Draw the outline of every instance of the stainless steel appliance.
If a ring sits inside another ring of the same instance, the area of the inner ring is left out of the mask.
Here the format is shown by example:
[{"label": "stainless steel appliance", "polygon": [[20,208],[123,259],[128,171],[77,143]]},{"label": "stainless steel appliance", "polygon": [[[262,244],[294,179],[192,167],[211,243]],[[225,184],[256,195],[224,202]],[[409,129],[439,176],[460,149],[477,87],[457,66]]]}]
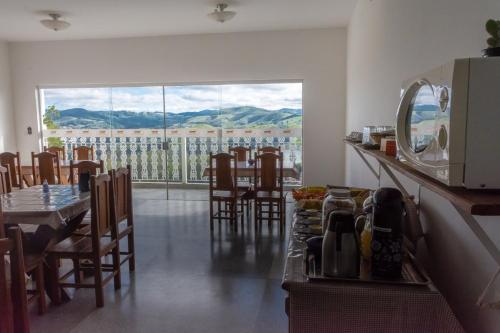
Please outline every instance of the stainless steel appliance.
[{"label": "stainless steel appliance", "polygon": [[500,189],[500,117],[500,58],[472,58],[468,59],[458,59],[405,82],[397,116],[397,141],[401,156],[416,169],[450,186],[462,186],[473,189],[485,188]]}]

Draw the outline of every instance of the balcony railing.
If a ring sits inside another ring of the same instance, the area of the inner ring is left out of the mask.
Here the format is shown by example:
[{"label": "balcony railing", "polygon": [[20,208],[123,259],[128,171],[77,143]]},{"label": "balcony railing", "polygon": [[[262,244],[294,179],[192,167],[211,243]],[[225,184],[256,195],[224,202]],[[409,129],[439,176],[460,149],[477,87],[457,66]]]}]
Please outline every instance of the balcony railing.
[{"label": "balcony railing", "polygon": [[[252,147],[252,151],[256,151],[257,147],[270,146],[280,147],[284,155],[284,167],[294,167],[301,171],[302,167],[302,134],[300,129],[191,129],[125,129],[121,130],[99,129],[66,129],[44,130],[44,144],[47,145],[47,138],[59,138],[62,143],[66,147],[67,159],[71,159],[73,147],[94,145],[96,154],[96,158],[104,160],[106,169],[115,168],[131,164],[134,182],[163,182],[167,180],[177,183],[204,183],[208,179],[202,175],[204,170],[209,164],[209,153],[227,152],[229,147],[236,146]],[[301,180],[287,179],[288,184],[300,184]]]}]

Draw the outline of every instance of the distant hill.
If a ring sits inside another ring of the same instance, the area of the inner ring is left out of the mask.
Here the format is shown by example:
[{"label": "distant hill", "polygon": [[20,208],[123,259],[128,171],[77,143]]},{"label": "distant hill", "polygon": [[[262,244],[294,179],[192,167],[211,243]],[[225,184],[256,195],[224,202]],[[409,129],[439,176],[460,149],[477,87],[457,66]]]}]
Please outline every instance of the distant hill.
[{"label": "distant hill", "polygon": [[[269,110],[248,106],[221,109],[223,110],[203,110],[195,112],[168,113],[166,118],[167,128],[215,128],[219,127],[230,128],[293,128],[300,127],[302,123],[302,109],[291,109]],[[164,112],[100,111],[92,111],[81,108],[74,108],[60,111],[60,116],[52,120],[59,128],[76,129],[90,129],[105,128],[122,129],[153,128],[158,129],[164,127]]]}]

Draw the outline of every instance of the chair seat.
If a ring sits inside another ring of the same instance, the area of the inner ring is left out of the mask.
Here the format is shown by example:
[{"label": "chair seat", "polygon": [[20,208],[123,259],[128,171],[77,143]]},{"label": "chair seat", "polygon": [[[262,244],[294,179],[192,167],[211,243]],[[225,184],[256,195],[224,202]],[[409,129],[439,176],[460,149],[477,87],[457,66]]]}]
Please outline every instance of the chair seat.
[{"label": "chair seat", "polygon": [[262,200],[264,199],[269,200],[269,199],[273,200],[277,200],[281,198],[280,192],[278,191],[265,191],[259,190],[261,191],[256,191],[254,194],[256,199],[259,200],[259,199]]},{"label": "chair seat", "polygon": [[[224,199],[228,199],[233,197],[233,192],[231,191],[223,191],[217,190],[213,192],[213,198],[215,199],[219,198]],[[238,198],[242,198],[247,192],[248,191],[244,191],[238,190],[237,196]]]},{"label": "chair seat", "polygon": [[127,223],[127,220],[124,220],[119,223],[118,224],[118,232],[117,230],[118,235],[118,239],[122,239],[123,238],[132,232],[133,226],[129,226]]},{"label": "chair seat", "polygon": [[238,189],[248,189],[252,187],[254,185],[250,182],[238,182]]},{"label": "chair seat", "polygon": [[[55,245],[49,250],[49,254],[61,256],[86,255],[90,257],[94,256],[93,255],[92,248],[92,241],[91,237],[87,236],[72,236]],[[107,253],[115,246],[116,242],[109,238],[101,238],[101,244],[100,248],[102,253]]]}]

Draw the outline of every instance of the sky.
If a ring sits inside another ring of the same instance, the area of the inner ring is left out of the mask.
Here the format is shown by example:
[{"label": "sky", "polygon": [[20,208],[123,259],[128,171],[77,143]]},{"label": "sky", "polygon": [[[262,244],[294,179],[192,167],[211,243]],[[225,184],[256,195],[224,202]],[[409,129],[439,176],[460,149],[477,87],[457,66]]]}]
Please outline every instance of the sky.
[{"label": "sky", "polygon": [[[285,108],[302,109],[302,83],[276,83],[272,84],[236,84],[214,85],[165,86],[165,99],[166,111],[175,113],[199,111],[207,109],[215,109],[239,106],[252,106],[272,110]],[[151,86],[149,87],[123,87],[69,88],[43,89],[42,94],[46,107],[53,105],[59,110],[74,108],[83,108],[93,111],[124,110],[138,112],[163,112],[163,106],[162,86]]]}]

